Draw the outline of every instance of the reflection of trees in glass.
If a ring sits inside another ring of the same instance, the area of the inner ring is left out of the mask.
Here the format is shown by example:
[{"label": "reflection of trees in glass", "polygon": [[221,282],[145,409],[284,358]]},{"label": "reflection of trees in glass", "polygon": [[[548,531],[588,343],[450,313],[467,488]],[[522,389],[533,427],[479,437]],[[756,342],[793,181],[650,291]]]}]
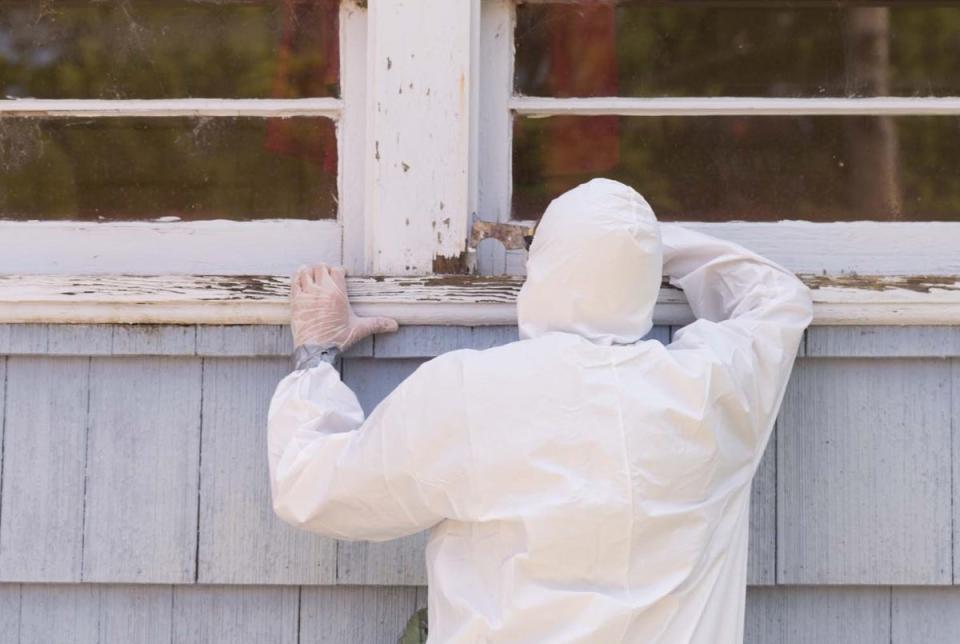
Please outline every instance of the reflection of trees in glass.
[{"label": "reflection of trees in glass", "polygon": [[[693,218],[818,219],[906,218],[911,219],[960,219],[960,190],[951,178],[960,167],[958,119],[947,117],[827,117],[629,118],[619,119],[619,141],[607,142],[610,125],[595,117],[556,117],[540,122],[517,118],[514,143],[515,215],[522,217],[538,216],[551,196],[599,173],[627,181],[648,195],[658,211],[669,217]],[[900,5],[896,7],[845,7],[794,3],[793,7],[721,6],[619,2],[611,17],[619,96],[811,96],[954,95],[960,92],[960,8]],[[558,77],[571,72],[554,64],[553,38],[569,21],[587,18],[585,7],[574,5],[521,5],[518,11],[516,85],[518,92],[536,95],[573,96],[610,95],[607,87],[565,83]],[[554,158],[618,159],[609,169],[598,170],[566,162],[563,173]],[[594,45],[605,50],[611,42]],[[568,136],[556,136],[567,127]]]},{"label": "reflection of trees in glass", "polygon": [[[189,219],[286,217],[311,218],[335,216],[337,157],[335,126],[327,119],[91,119],[37,120],[20,118],[0,120],[0,217],[31,218],[136,219],[172,215]],[[34,2],[0,0],[0,89],[6,95],[45,98],[128,98],[243,97],[288,98],[337,95],[339,80],[338,0],[298,0],[229,2],[177,0],[41,0]]]},{"label": "reflection of trees in glass", "polygon": [[[845,149],[849,164],[847,191],[850,210],[865,218],[884,215],[892,219],[900,218],[902,209],[899,181],[898,144],[894,122],[891,117],[851,117],[845,121]],[[886,96],[890,94],[890,22],[889,9],[884,7],[858,7],[845,11],[844,38],[846,48],[844,59],[848,84],[856,86],[861,94],[868,96]]]},{"label": "reflection of trees in glass", "polygon": [[338,92],[338,0],[293,0],[248,2],[117,0],[39,0],[35,2],[0,0],[0,91],[3,95],[45,98],[167,98],[200,97],[248,98],[330,96]]},{"label": "reflection of trees in glass", "polygon": [[[852,161],[847,141],[850,119],[864,120],[868,129],[876,130],[878,120],[888,120],[898,143],[900,210],[876,210],[869,213],[870,219],[960,220],[960,183],[954,179],[960,168],[960,116],[857,117],[825,116],[733,116],[725,117],[620,117],[619,164],[602,174],[637,187],[665,219],[710,220],[748,219],[757,220],[800,219],[828,221],[866,218],[861,203],[850,199]],[[554,117],[539,119],[517,117],[514,126],[514,215],[523,218],[537,218],[551,199],[559,192],[596,176],[596,172],[573,172],[546,180],[540,159],[551,147],[544,142],[567,121],[580,119],[579,131],[588,131],[590,121],[599,117]],[[594,144],[588,134],[577,141],[577,147],[567,151],[573,157]]]},{"label": "reflection of trees in glass", "polygon": [[[772,3],[768,8],[756,3],[670,3],[636,0],[618,2],[612,16],[620,96],[847,96],[870,95],[870,88],[849,75],[845,60],[848,36],[846,26],[851,13],[869,13],[869,7],[839,7],[821,2]],[[960,95],[960,6],[945,1],[941,7],[924,1],[913,6],[906,3],[880,9],[889,15],[890,90],[893,95]],[[520,94],[548,95],[554,75],[568,73],[554,62],[549,44],[556,30],[597,10],[590,5],[564,4],[523,4],[518,9],[516,72],[515,85]],[[569,87],[566,96],[597,95],[598,87]],[[581,44],[576,56],[582,60],[591,61],[589,47]],[[597,41],[592,47],[603,49],[611,44]]]},{"label": "reflection of trees in glass", "polygon": [[174,216],[186,219],[323,218],[336,216],[336,149],[324,147],[335,139],[333,122],[322,118],[263,119],[251,118],[150,118],[46,119],[0,119],[0,218],[33,219],[105,219],[124,220]]}]

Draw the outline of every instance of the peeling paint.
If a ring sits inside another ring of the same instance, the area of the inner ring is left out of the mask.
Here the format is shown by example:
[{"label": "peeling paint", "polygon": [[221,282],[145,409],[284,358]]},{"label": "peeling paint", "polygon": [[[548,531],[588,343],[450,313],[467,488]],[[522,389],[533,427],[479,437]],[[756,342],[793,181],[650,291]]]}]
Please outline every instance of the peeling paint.
[{"label": "peeling paint", "polygon": [[478,220],[472,224],[469,236],[468,248],[476,249],[482,240],[492,238],[500,241],[506,250],[526,250],[526,238],[533,235],[534,227],[502,222],[493,222]]},{"label": "peeling paint", "polygon": [[915,276],[865,276],[853,274],[849,275],[820,275],[803,274],[798,275],[810,289],[832,288],[850,288],[875,291],[885,291],[897,289],[913,291],[919,293],[929,293],[933,290],[952,291],[960,291],[960,276],[919,275]]},{"label": "peeling paint", "polygon": [[404,288],[415,287],[463,287],[489,289],[493,291],[500,290],[514,292],[518,291],[522,283],[522,279],[511,276],[482,276],[467,274],[443,274],[430,276],[407,278],[396,278],[397,285]]},{"label": "peeling paint", "polygon": [[386,60],[386,66],[387,70],[390,70],[392,67],[392,61],[390,57],[387,57]]},{"label": "peeling paint", "polygon": [[[289,277],[282,275],[242,275],[236,276],[180,275],[147,276],[115,275],[59,276],[53,275],[0,275],[0,320],[7,322],[186,324],[283,324],[289,320]],[[458,272],[461,256],[436,256],[433,267],[445,273],[422,276],[349,276],[347,282],[350,298],[364,315],[385,315],[398,318],[401,324],[509,324],[515,321],[515,302],[524,280],[518,276],[479,276]],[[802,275],[813,288],[815,325],[851,324],[955,324],[960,314],[960,276],[865,276],[850,274],[832,276]],[[674,288],[660,292],[656,317],[663,324],[686,324],[691,319],[682,294]],[[408,261],[406,270],[415,270]]]},{"label": "peeling paint", "polygon": [[401,166],[404,173],[408,172],[410,170],[410,166],[406,163],[405,162],[401,162]]},{"label": "peeling paint", "polygon": [[469,273],[466,260],[467,254],[465,251],[453,256],[436,255],[433,260],[432,265],[432,272],[439,274],[465,274]]}]

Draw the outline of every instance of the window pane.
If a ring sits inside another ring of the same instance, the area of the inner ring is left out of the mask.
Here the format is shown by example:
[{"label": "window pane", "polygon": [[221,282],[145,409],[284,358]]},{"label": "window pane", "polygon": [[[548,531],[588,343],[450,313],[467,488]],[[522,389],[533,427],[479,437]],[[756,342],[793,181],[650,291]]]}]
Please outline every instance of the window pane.
[{"label": "window pane", "polygon": [[187,219],[327,218],[336,216],[337,149],[334,122],[323,118],[151,118],[49,119],[9,118],[0,120],[0,218],[25,219],[132,220],[171,216]]},{"label": "window pane", "polygon": [[514,123],[514,217],[537,218],[552,197],[597,175],[622,180],[644,194],[661,218],[671,220],[765,220],[796,219],[828,221],[865,219],[888,220],[960,220],[960,116],[830,116],[594,117],[559,116],[541,119],[519,117]]},{"label": "window pane", "polygon": [[93,0],[22,1],[0,0],[0,95],[8,97],[121,99],[126,98],[289,98],[333,96],[338,93],[339,72],[337,0],[300,0],[235,2],[175,0],[161,2],[145,0]]},{"label": "window pane", "polygon": [[518,6],[515,88],[521,94],[543,96],[752,96],[793,97],[890,95],[903,96],[960,95],[960,6],[955,2],[894,3],[839,7],[835,2],[741,2],[664,3],[636,0],[607,4],[526,4]]}]

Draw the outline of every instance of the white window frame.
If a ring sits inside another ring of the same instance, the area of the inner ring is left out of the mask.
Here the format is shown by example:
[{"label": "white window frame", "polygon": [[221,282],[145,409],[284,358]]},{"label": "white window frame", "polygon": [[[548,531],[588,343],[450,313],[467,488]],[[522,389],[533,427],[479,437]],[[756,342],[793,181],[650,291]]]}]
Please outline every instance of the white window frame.
[{"label": "white window frame", "polygon": [[336,125],[338,150],[338,211],[335,220],[266,219],[250,221],[133,221],[107,222],[61,221],[0,221],[0,274],[283,274],[302,264],[322,261],[359,267],[364,259],[356,255],[363,247],[353,239],[354,229],[348,224],[363,217],[363,167],[366,13],[354,0],[347,0],[339,9],[341,98],[263,99],[72,100],[0,99],[0,118],[13,117],[67,118],[72,117],[101,118],[130,117],[220,117],[224,116],[277,117],[306,116],[331,118]]},{"label": "white window frame", "polygon": [[[487,127],[480,141],[481,153],[479,209],[486,219],[510,221],[512,176],[512,115],[547,117],[557,115],[679,116],[730,115],[853,115],[960,114],[960,98],[807,98],[791,99],[742,97],[730,98],[643,98],[617,97],[563,98],[521,96],[513,94],[513,38],[517,2],[513,0],[485,0],[484,5],[481,55],[486,64],[481,75],[481,120]],[[788,220],[777,222],[693,222],[689,226],[749,247],[800,274],[844,276],[960,276],[960,222],[890,222],[868,221],[824,223]],[[491,244],[477,256],[483,274],[523,274],[523,253],[505,253]],[[520,0],[528,4],[546,3],[552,0]]]},{"label": "white window frame", "polygon": [[[465,324],[509,324],[515,321],[514,297],[522,281],[525,252],[504,250],[493,240],[481,244],[476,262],[484,278],[430,276],[463,266],[468,223],[474,215],[501,222],[510,221],[513,114],[847,114],[960,113],[960,99],[762,99],[758,98],[652,99],[616,98],[560,99],[513,96],[514,0],[367,0],[368,9],[347,3],[341,14],[342,98],[288,101],[176,101],[161,108],[208,114],[240,109],[293,110],[337,116],[340,147],[340,210],[338,222],[292,221],[92,224],[39,222],[0,224],[4,251],[0,260],[0,275],[0,322],[282,323],[286,318],[286,277],[299,264],[323,261],[347,265],[351,294],[361,312],[393,315],[402,323]],[[695,223],[690,226],[740,243],[787,266],[814,286],[816,324],[960,324],[960,222],[855,222],[821,223],[785,221]],[[675,292],[664,291],[655,317],[658,323],[684,323],[690,314]],[[210,275],[255,275],[255,289],[245,280],[225,281]],[[152,109],[127,102],[109,102],[113,109]],[[97,107],[92,102],[56,102],[66,108]],[[158,276],[134,283],[120,273]],[[24,273],[58,273],[60,277],[24,278]],[[15,106],[0,102],[0,112]]]}]

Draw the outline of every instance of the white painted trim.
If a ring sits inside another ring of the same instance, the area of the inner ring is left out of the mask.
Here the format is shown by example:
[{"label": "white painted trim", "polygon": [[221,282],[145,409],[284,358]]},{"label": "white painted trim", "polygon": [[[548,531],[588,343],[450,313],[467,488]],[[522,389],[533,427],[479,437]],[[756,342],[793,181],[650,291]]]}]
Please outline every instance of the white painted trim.
[{"label": "white painted trim", "polygon": [[[918,275],[958,275],[960,269],[960,222],[882,222],[870,221],[826,223],[799,221],[773,222],[692,222],[684,225],[699,231],[740,244],[798,273],[811,274]],[[511,274],[523,274],[525,255],[524,251],[512,251],[507,254],[507,267]]]},{"label": "white painted trim", "polygon": [[300,265],[321,262],[339,263],[341,256],[341,228],[336,220],[262,220],[246,222],[216,220],[192,222],[119,222],[105,223],[46,221],[0,221],[0,274],[102,274],[106,273],[145,274],[181,273],[190,274],[289,274]]},{"label": "white painted trim", "polygon": [[851,98],[690,97],[650,98],[615,97],[566,98],[515,96],[509,100],[509,106],[515,113],[527,116],[574,115],[578,116],[597,115],[648,116],[773,115],[943,115],[960,114],[960,98],[888,97]]},{"label": "white painted trim", "polygon": [[366,60],[367,38],[367,10],[357,5],[354,0],[342,2],[340,9],[341,90],[343,109],[338,125],[338,186],[339,200],[338,217],[342,227],[342,255],[341,262],[351,273],[363,273],[366,267],[364,206],[365,198],[364,184],[366,127]]},{"label": "white painted trim", "polygon": [[[164,324],[284,324],[288,322],[287,277],[163,276],[0,276],[0,323],[141,323]],[[377,278],[348,278],[349,295],[359,315],[384,315],[397,319],[401,324],[508,325],[516,324],[515,299],[523,280],[515,278],[478,279],[442,277],[409,277]],[[814,294],[815,325],[960,325],[960,278],[927,282],[890,278],[842,278],[835,280],[807,276]],[[656,324],[687,324],[693,318],[681,292],[673,289],[663,289],[655,313]]]},{"label": "white painted trim", "polygon": [[88,222],[66,221],[0,221],[0,273],[21,274],[165,274],[288,274],[300,265],[321,262],[347,265],[359,272],[362,265],[362,241],[344,249],[342,224],[359,220],[362,238],[363,190],[363,167],[366,13],[354,0],[347,0],[341,4],[340,51],[342,98],[270,99],[55,100],[31,99],[0,100],[0,117],[161,117],[192,116],[215,117],[326,117],[337,121],[338,151],[338,220],[176,221]]},{"label": "white painted trim", "polygon": [[[478,107],[480,132],[476,143],[478,159],[478,198],[477,211],[479,218],[488,221],[509,221],[511,216],[512,158],[512,116],[507,106],[513,91],[514,49],[512,45],[515,23],[515,2],[511,0],[484,0],[481,7],[480,50],[479,55],[483,63],[479,73],[479,88]],[[478,272],[483,275],[498,275],[506,273],[506,254],[501,244],[491,241],[482,243],[475,254]]]},{"label": "white painted trim", "polygon": [[479,0],[417,0],[370,0],[368,13],[367,104],[366,228],[368,271],[377,274],[425,274],[434,271],[435,260],[458,258],[465,249],[467,223],[471,205],[471,96],[476,95],[473,59],[477,39],[472,30],[479,29]]},{"label": "white painted trim", "polygon": [[[0,221],[0,274],[161,274],[167,272],[193,274],[286,274],[304,263],[341,262],[341,232],[337,221],[267,220],[247,222],[221,221],[181,222],[22,222]],[[960,222],[850,222],[820,223],[783,221],[773,222],[687,223],[690,227],[743,245],[799,273],[818,274],[913,275],[960,275]],[[522,271],[525,252],[510,252],[515,269]]]},{"label": "white painted trim", "polygon": [[281,117],[306,116],[338,118],[344,104],[337,98],[273,99],[208,99],[204,98],[107,100],[95,99],[27,99],[0,99],[0,116],[7,117],[143,117],[223,116],[232,117]]},{"label": "white painted trim", "polygon": [[907,275],[960,275],[960,222],[882,222],[870,221],[819,223],[800,221],[780,221],[776,222],[728,222],[683,224],[699,231],[738,243],[798,273],[820,274]]}]

